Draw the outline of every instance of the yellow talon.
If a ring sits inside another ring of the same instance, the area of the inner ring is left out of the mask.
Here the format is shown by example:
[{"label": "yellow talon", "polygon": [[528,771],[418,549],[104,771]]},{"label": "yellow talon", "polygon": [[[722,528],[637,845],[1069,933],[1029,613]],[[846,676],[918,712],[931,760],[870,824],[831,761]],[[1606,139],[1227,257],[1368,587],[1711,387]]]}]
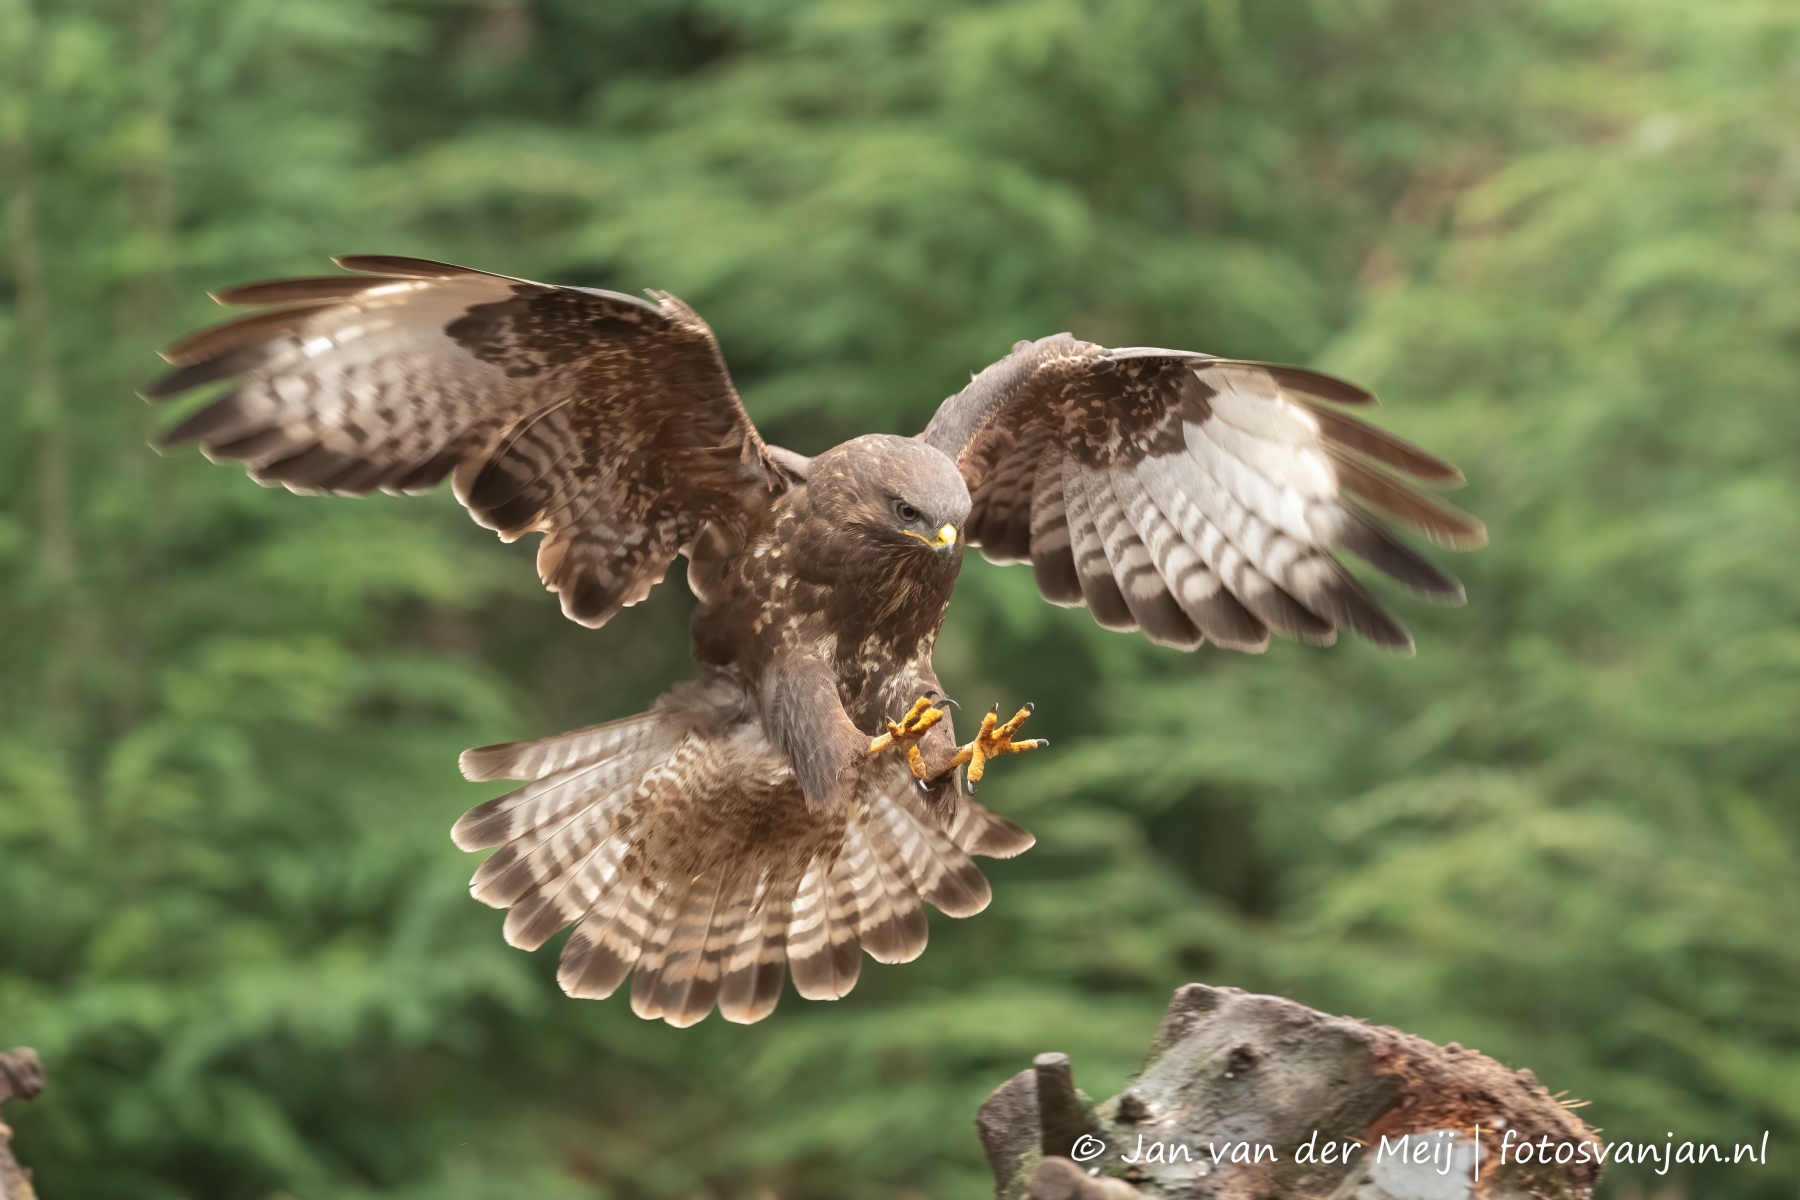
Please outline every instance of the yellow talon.
[{"label": "yellow talon", "polygon": [[898,722],[887,722],[888,732],[872,738],[868,751],[871,757],[894,745],[907,744],[907,761],[916,779],[926,779],[926,768],[917,742],[943,718],[948,708],[935,706],[930,698],[923,696],[916,700],[905,716]]},{"label": "yellow talon", "polygon": [[970,785],[980,781],[984,773],[987,762],[993,758],[1048,747],[1047,739],[1033,739],[1014,742],[1012,736],[1033,712],[1033,706],[1028,704],[1020,709],[1003,725],[998,725],[998,704],[990,712],[984,715],[980,729],[972,741],[959,748],[948,769],[952,770],[959,765],[968,764],[966,777]]},{"label": "yellow talon", "polygon": [[[999,724],[997,703],[983,718],[977,737],[958,749],[948,765],[936,778],[967,763],[966,779],[970,786],[982,779],[988,761],[993,758],[1048,747],[1047,739],[1013,740],[1013,736],[1034,711],[1030,703],[1020,709],[1004,724]],[[945,717],[949,701],[937,705],[928,697],[919,697],[899,722],[887,722],[887,732],[871,739],[868,753],[871,757],[897,745],[906,745],[908,764],[915,778],[929,783],[919,744],[920,739]]]}]

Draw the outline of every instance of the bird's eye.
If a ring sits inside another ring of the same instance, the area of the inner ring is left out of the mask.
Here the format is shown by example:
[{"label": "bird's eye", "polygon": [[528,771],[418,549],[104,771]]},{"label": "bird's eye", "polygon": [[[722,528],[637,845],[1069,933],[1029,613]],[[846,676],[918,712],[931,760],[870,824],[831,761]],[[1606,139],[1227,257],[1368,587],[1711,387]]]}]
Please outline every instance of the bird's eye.
[{"label": "bird's eye", "polygon": [[895,509],[896,513],[903,521],[910,522],[918,520],[921,514],[916,508],[904,502],[897,502]]}]

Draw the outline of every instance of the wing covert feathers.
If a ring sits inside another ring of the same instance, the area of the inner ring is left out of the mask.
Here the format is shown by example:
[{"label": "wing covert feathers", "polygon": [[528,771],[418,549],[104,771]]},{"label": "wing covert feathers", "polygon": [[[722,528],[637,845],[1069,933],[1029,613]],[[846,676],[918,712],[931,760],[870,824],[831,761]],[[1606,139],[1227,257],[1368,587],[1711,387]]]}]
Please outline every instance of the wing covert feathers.
[{"label": "wing covert feathers", "polygon": [[617,293],[540,284],[426,260],[386,256],[350,256],[337,261],[354,274],[260,282],[222,290],[214,297],[226,305],[274,305],[180,340],[164,352],[173,369],[143,390],[147,398],[164,399],[231,378],[233,389],[188,415],[160,438],[163,446],[197,441],[210,459],[243,461],[257,481],[298,491],[352,494],[425,491],[448,477],[473,518],[508,540],[541,532],[538,570],[572,619],[594,627],[644,597],[705,523],[737,526],[799,477],[769,455],[738,399],[711,331],[685,303],[660,293],[653,302]]},{"label": "wing covert feathers", "polygon": [[504,936],[514,946],[532,950],[572,924],[557,979],[570,996],[601,999],[630,979],[633,1012],[685,1027],[717,1008],[728,1021],[752,1023],[773,1010],[788,972],[802,997],[835,1000],[855,987],[864,951],[884,964],[911,961],[926,949],[926,902],[957,918],[979,912],[990,902],[990,887],[969,856],[1011,857],[1032,845],[1032,835],[970,800],[962,800],[946,828],[929,812],[900,759],[880,759],[846,813],[809,811],[784,757],[768,743],[753,715],[718,703],[718,689],[686,684],[646,714],[541,740],[475,749],[463,754],[463,772],[472,779],[523,778],[523,787],[474,808],[456,823],[452,837],[462,849],[499,846],[474,874],[471,893],[490,906],[508,908]]},{"label": "wing covert feathers", "polygon": [[965,537],[995,563],[1030,561],[1040,592],[1053,604],[1088,607],[1103,628],[1140,630],[1159,643],[1190,650],[1204,640],[1249,652],[1264,649],[1270,632],[1328,644],[1342,627],[1390,649],[1411,650],[1411,638],[1337,558],[1346,550],[1412,590],[1459,603],[1463,588],[1371,515],[1378,510],[1440,546],[1468,550],[1485,542],[1482,523],[1421,490],[1421,486],[1456,486],[1463,478],[1452,465],[1334,406],[1374,404],[1368,391],[1318,372],[1147,347],[1108,350],[1064,335],[1021,344],[945,403],[920,437],[957,461],[974,502]]}]

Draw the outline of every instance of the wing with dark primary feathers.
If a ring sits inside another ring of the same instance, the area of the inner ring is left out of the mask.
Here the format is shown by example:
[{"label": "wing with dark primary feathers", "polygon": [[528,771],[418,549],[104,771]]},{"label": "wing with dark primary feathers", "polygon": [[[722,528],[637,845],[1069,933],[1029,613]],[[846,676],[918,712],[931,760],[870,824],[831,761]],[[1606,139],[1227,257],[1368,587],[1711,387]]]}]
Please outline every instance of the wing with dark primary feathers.
[{"label": "wing with dark primary feathers", "polygon": [[1191,650],[1205,640],[1245,651],[1266,648],[1269,630],[1324,644],[1343,626],[1380,645],[1411,650],[1411,637],[1340,563],[1334,552],[1347,549],[1415,591],[1461,601],[1461,586],[1392,533],[1369,509],[1381,510],[1447,548],[1473,548],[1486,540],[1477,520],[1421,492],[1410,480],[1453,485],[1462,477],[1450,465],[1332,406],[1372,404],[1374,397],[1354,385],[1311,371],[1154,348],[1106,349],[1063,334],[1020,345],[942,405],[920,438],[956,460],[974,501],[965,537],[993,562],[1031,562],[1041,594],[1061,606],[1087,605],[1103,628],[1143,630],[1155,642]]},{"label": "wing with dark primary feathers", "polygon": [[165,399],[218,380],[235,379],[234,389],[169,430],[162,444],[198,441],[210,458],[244,460],[255,480],[296,490],[355,494],[423,491],[452,474],[455,493],[477,521],[511,540],[533,531],[545,533],[537,555],[539,573],[573,620],[594,627],[645,596],[708,520],[734,527],[793,483],[795,474],[772,459],[735,393],[714,337],[699,316],[672,295],[654,294],[657,304],[619,293],[541,284],[418,259],[361,255],[335,260],[357,274],[251,284],[217,293],[221,304],[278,306],[188,337],[164,353],[176,369],[146,389],[146,398]]}]

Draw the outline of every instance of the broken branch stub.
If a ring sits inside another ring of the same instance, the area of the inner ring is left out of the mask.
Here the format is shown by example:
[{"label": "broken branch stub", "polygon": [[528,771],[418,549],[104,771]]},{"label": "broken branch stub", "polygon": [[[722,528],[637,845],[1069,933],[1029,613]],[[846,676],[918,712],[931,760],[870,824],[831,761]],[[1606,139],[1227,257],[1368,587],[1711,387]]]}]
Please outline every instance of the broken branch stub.
[{"label": "broken branch stub", "polygon": [[[1096,1107],[1076,1089],[1066,1055],[1047,1055],[990,1094],[976,1120],[1001,1200],[1128,1200],[1135,1197],[1276,1200],[1588,1200],[1599,1178],[1597,1135],[1523,1070],[1515,1072],[1456,1043],[1443,1047],[1395,1029],[1327,1015],[1282,998],[1190,983],[1175,992],[1141,1073],[1123,1093]],[[1518,1145],[1527,1142],[1551,1148],[1519,1163]]]}]

